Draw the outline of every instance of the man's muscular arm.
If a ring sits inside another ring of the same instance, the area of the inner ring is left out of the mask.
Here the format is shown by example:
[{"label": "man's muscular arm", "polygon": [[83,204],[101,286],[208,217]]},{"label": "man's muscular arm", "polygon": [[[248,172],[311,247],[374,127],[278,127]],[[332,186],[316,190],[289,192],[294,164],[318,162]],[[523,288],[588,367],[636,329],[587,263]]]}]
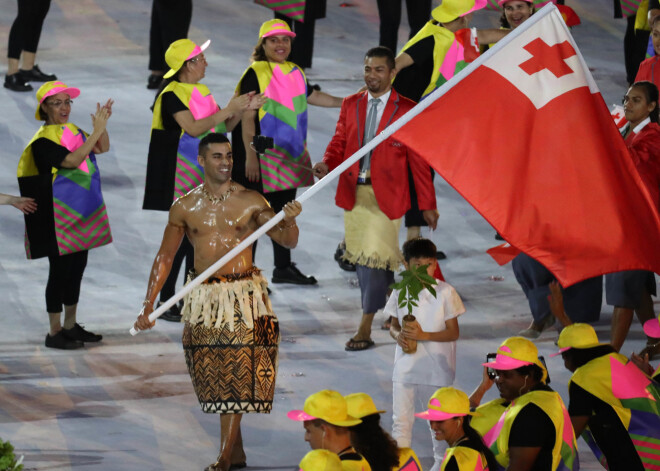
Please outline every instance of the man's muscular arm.
[{"label": "man's muscular arm", "polygon": [[[297,201],[291,201],[282,208],[285,214],[284,219],[269,231],[267,233],[273,240],[284,247],[292,249],[296,247],[298,241],[299,231],[295,218],[301,213],[302,209],[301,203]],[[268,206],[255,213],[256,221],[259,227],[260,227],[275,216],[274,211]]]},{"label": "man's muscular arm", "polygon": [[154,304],[155,300],[170,272],[174,257],[178,249],[185,234],[185,224],[183,220],[184,211],[180,201],[173,205],[170,211],[168,223],[165,229],[161,246],[155,258],[150,274],[147,291],[142,311],[135,323],[135,328],[141,330],[150,329],[155,325],[155,321],[151,323],[148,319],[149,314],[154,310]]}]

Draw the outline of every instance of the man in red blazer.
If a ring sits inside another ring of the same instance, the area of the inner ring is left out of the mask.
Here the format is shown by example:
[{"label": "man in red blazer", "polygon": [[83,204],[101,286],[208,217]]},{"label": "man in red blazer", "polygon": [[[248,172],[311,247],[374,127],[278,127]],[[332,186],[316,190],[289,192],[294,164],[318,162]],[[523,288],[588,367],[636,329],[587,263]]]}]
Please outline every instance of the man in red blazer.
[{"label": "man in red blazer", "polygon": [[[346,350],[363,350],[372,346],[371,331],[374,313],[385,306],[388,287],[394,280],[393,272],[398,268],[402,259],[399,247],[398,236],[401,218],[410,207],[408,180],[408,164],[412,171],[417,193],[419,206],[428,225],[435,230],[438,217],[434,189],[428,164],[401,143],[390,137],[344,172],[339,179],[335,203],[345,210],[345,229],[346,251],[344,257],[348,262],[355,264],[361,291],[363,315],[357,333],[346,343]],[[368,90],[344,98],[334,135],[326,150],[322,161],[313,166],[315,175],[321,178],[353,154],[373,137],[412,108],[415,103],[399,94],[390,87],[395,74],[394,55],[387,47],[376,47],[367,52],[364,62],[364,79]]]}]

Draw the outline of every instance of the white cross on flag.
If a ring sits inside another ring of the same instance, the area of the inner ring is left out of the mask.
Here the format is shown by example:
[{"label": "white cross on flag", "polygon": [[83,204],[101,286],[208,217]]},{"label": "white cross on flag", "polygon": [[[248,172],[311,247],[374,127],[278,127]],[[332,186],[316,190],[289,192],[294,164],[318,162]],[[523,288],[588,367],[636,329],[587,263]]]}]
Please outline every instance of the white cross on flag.
[{"label": "white cross on flag", "polygon": [[565,287],[598,274],[641,268],[660,273],[660,216],[638,173],[587,66],[555,6],[547,5],[412,110],[424,109],[395,132],[395,138],[417,152],[474,206],[508,242],[545,265]]}]

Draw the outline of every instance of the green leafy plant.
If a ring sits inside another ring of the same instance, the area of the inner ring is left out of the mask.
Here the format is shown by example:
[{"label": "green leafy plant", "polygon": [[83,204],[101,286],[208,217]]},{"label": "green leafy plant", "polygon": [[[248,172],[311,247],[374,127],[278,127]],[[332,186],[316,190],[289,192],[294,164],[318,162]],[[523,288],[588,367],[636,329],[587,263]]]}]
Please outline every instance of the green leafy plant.
[{"label": "green leafy plant", "polygon": [[399,308],[407,308],[408,314],[412,314],[413,307],[416,307],[419,300],[419,295],[425,288],[436,298],[436,292],[433,286],[437,284],[436,279],[428,275],[427,270],[428,265],[421,265],[420,267],[406,269],[400,273],[402,280],[391,285],[390,288],[399,290],[398,304]]},{"label": "green leafy plant", "polygon": [[14,448],[9,441],[4,442],[0,438],[0,471],[22,471],[24,467],[22,466],[23,456],[22,456],[17,460],[14,452]]}]

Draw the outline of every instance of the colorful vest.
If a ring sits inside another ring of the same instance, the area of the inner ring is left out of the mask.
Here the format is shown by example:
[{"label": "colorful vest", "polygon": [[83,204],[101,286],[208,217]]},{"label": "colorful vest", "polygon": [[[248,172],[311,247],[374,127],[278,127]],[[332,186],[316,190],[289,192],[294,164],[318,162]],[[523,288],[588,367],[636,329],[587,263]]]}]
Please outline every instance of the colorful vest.
[{"label": "colorful vest", "polygon": [[548,415],[555,427],[555,442],[552,452],[552,470],[563,471],[579,469],[579,464],[576,441],[569,415],[559,394],[554,391],[530,391],[513,401],[505,411],[491,431],[488,441],[484,436],[485,443],[491,448],[497,460],[505,469],[509,462],[509,439],[511,428],[516,417],[525,405],[532,403],[538,406]]},{"label": "colorful vest", "polygon": [[476,450],[468,447],[458,446],[447,448],[440,470],[440,471],[444,471],[447,464],[452,456],[456,459],[459,471],[481,471],[488,470],[488,465],[484,456]]},{"label": "colorful vest", "polygon": [[493,430],[499,419],[501,418],[507,407],[506,402],[503,398],[497,398],[479,406],[475,411],[476,415],[471,418],[470,424],[483,438],[485,443],[491,443],[496,439],[496,435],[492,437],[494,433]]},{"label": "colorful vest", "polygon": [[[255,71],[260,89],[268,100],[258,112],[261,134],[274,138],[274,148],[266,150],[260,157],[260,163],[263,191],[266,193],[307,186],[314,183],[306,140],[308,119],[307,114],[307,85],[305,75],[299,67],[289,61],[282,64],[265,61],[256,61],[246,71],[251,69]],[[240,91],[240,83],[236,91]]]},{"label": "colorful vest", "polygon": [[433,21],[428,21],[418,33],[405,44],[401,51],[402,53],[416,43],[430,36],[434,37],[433,62],[433,71],[428,85],[422,94],[422,99],[449,80],[457,73],[464,68],[479,55],[475,31],[468,29],[462,29],[454,33]]},{"label": "colorful vest", "polygon": [[[590,361],[575,371],[569,383],[573,382],[612,407],[628,432],[633,444],[641,459],[645,469],[660,470],[660,385],[653,382],[622,354],[610,353]],[[588,429],[582,434],[596,456],[602,463],[602,454]]]},{"label": "colorful vest", "polygon": [[399,462],[398,467],[392,468],[392,471],[422,471],[422,467],[414,451],[410,448],[399,448]]},{"label": "colorful vest", "polygon": [[[227,132],[225,122],[196,137],[191,136],[182,129],[178,145],[174,185],[174,200],[187,193],[194,188],[203,183],[203,170],[197,161],[199,141],[207,134],[211,132],[219,132],[223,133]],[[173,92],[190,111],[196,121],[217,113],[220,109],[207,87],[202,84],[191,84],[174,81],[165,87],[154,104],[152,123],[152,129],[164,130],[161,111],[163,93]]]},{"label": "colorful vest", "polygon": [[[112,239],[109,222],[101,190],[100,172],[97,165],[95,156],[92,151],[77,168],[52,168],[52,197],[54,216],[55,236],[59,255],[64,255],[91,249],[111,243]],[[43,125],[31,139],[20,158],[17,173],[18,181],[39,175],[32,151],[32,143],[40,138],[45,138],[57,144],[66,147],[71,153],[79,148],[89,136],[71,122],[64,125]],[[27,258],[32,259],[30,247],[30,234],[26,229],[25,242]]]}]

